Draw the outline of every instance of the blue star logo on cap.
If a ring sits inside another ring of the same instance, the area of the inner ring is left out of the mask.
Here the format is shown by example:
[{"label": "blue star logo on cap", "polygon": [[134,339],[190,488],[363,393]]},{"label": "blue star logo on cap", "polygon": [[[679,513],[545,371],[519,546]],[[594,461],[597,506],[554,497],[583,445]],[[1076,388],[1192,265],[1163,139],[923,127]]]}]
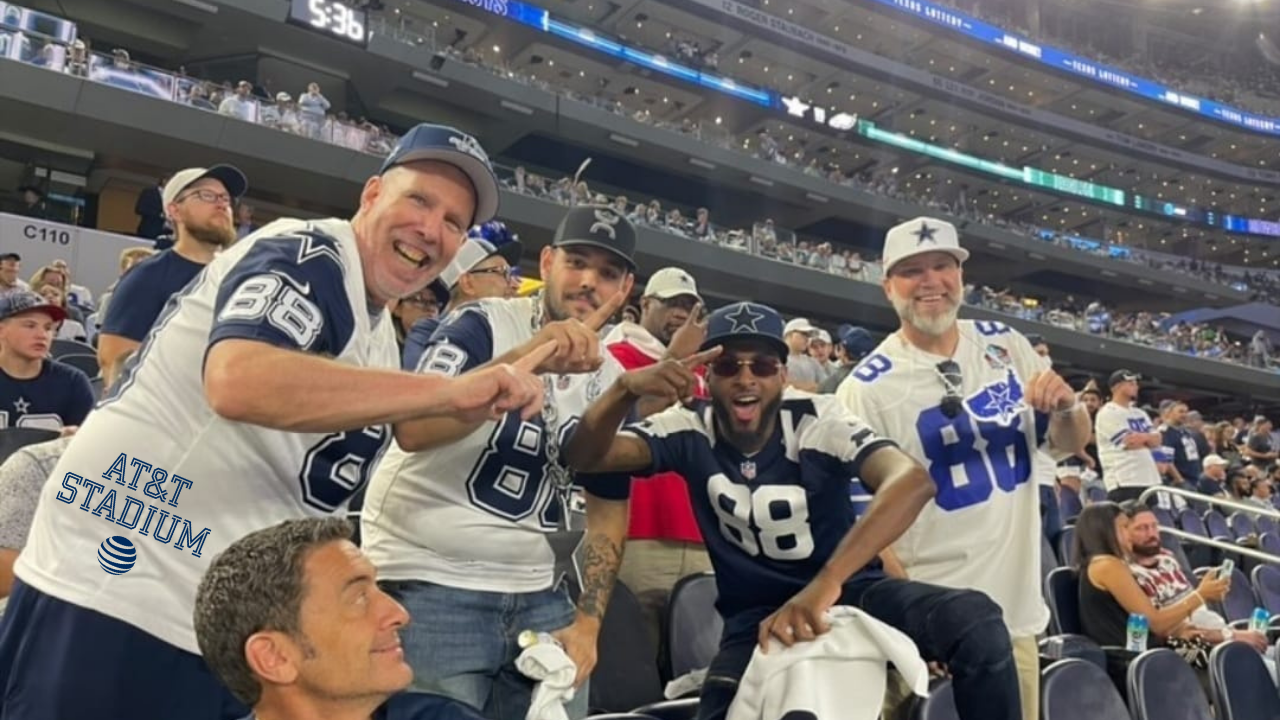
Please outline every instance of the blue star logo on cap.
[{"label": "blue star logo on cap", "polygon": [[730,333],[740,333],[745,332],[758,333],[757,323],[765,318],[765,314],[753,311],[748,303],[741,303],[736,311],[725,316],[725,319],[732,323]]},{"label": "blue star logo on cap", "polygon": [[922,221],[919,229],[910,234],[917,236],[917,246],[923,245],[926,242],[937,244],[934,235],[938,228],[928,226],[926,222]]}]

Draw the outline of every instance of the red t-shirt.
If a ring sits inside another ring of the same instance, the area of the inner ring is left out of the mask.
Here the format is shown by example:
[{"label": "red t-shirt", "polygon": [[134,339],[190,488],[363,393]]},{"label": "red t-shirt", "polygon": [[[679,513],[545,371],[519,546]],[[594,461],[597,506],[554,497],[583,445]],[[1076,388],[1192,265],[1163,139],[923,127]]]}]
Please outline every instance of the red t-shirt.
[{"label": "red t-shirt", "polygon": [[[686,483],[683,477],[673,471],[644,478],[636,478],[631,490],[629,539],[658,539],[702,543],[702,537],[696,524]],[[633,342],[625,337],[620,341],[607,344],[609,350],[626,370],[646,367],[657,363],[658,358],[646,353]],[[631,324],[627,329],[644,331]],[[619,335],[612,332],[606,342]]]}]

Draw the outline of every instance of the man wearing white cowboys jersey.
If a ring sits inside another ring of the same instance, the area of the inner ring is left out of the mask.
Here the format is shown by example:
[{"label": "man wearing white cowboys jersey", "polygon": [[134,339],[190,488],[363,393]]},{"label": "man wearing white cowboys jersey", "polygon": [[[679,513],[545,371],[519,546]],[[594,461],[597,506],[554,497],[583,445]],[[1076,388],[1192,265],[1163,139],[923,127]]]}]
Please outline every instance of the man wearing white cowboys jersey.
[{"label": "man wearing white cowboys jersey", "polygon": [[938,493],[893,548],[911,580],[983,591],[1000,605],[1014,643],[1024,720],[1038,719],[1039,666],[1035,636],[1044,629],[1049,616],[1039,589],[1040,512],[1033,464],[1048,461],[1037,449],[1046,443],[1051,455],[1060,458],[1081,451],[1089,436],[1088,417],[1069,386],[1018,332],[999,322],[957,320],[963,289],[962,263],[970,256],[960,245],[953,224],[925,216],[892,227],[885,237],[883,286],[901,321],[900,330],[886,338],[842,383],[836,395],[876,431],[899,442],[901,447],[927,467]]},{"label": "man wearing white cowboys jersey", "polygon": [[[262,229],[216,257],[184,290],[173,297],[111,391],[81,427],[44,486],[0,631],[0,718],[59,720],[98,718],[224,720],[248,713],[207,669],[194,636],[193,611],[197,586],[211,559],[241,536],[287,519],[341,512],[382,455],[393,433],[412,431],[412,421],[433,415],[487,417],[514,409],[541,410],[542,383],[521,367],[501,366],[455,379],[401,373],[388,302],[419,291],[451,261],[467,228],[494,215],[500,193],[487,158],[474,139],[452,128],[423,124],[408,133],[362,190],[359,209],[351,220],[280,220]],[[522,361],[532,367],[553,348],[547,347]]]},{"label": "man wearing white cowboys jersey", "polygon": [[557,351],[535,369],[544,376],[547,395],[542,414],[531,419],[515,413],[477,423],[438,419],[418,433],[401,434],[374,475],[362,512],[363,547],[379,570],[384,588],[408,609],[413,619],[402,634],[406,656],[415,673],[414,690],[445,695],[467,703],[494,720],[522,720],[529,706],[533,684],[514,668],[519,633],[526,630],[554,633],[577,668],[578,693],[566,708],[572,718],[586,716],[586,692],[581,687],[594,666],[600,622],[619,568],[626,533],[628,476],[584,478],[587,524],[580,596],[576,610],[556,576],[557,557],[548,540],[567,520],[564,504],[572,482],[558,455],[587,405],[623,371],[597,337],[601,328],[623,306],[634,281],[635,228],[610,208],[583,206],[570,209],[539,260],[545,289],[533,298],[488,298],[459,307],[442,321],[417,366],[425,374],[466,377],[475,367],[517,359],[553,340]]}]

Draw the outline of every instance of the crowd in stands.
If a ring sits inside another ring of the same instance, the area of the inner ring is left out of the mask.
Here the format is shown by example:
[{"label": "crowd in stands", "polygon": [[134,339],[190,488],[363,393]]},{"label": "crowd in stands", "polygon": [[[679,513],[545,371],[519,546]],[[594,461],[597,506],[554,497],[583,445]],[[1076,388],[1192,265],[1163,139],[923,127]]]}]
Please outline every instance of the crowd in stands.
[{"label": "crowd in stands", "polygon": [[[711,222],[711,209],[664,208],[658,199],[633,203],[623,194],[611,198],[590,191],[584,181],[574,186],[570,177],[552,181],[520,167],[503,180],[511,189],[568,205],[607,201],[636,223],[700,241],[862,281],[879,282],[879,263],[855,250],[825,241],[799,238],[765,218],[749,227],[731,228]],[[1094,301],[1079,309],[993,293],[970,293],[971,303],[1028,319],[1135,342],[1166,350],[1269,369],[1273,353],[1265,336],[1233,339],[1218,330],[1168,322],[1168,317],[1150,313],[1112,313]],[[377,155],[386,155],[396,139],[388,129],[362,119],[353,123],[344,113],[329,113],[332,107],[314,82],[294,101],[286,92],[278,92],[274,103],[257,94],[252,82],[220,83],[190,79],[180,70],[172,87],[172,100]],[[885,171],[849,176],[837,168],[819,166],[817,159],[805,161],[802,149],[789,150],[763,130],[748,153],[847,186],[854,187],[1023,235],[1097,254],[1107,254],[1105,243],[1085,248],[1077,239],[976,211],[961,193],[950,200],[908,196],[898,184],[894,173]],[[1275,302],[1280,290],[1280,274],[1234,268],[1130,250],[1123,259],[1226,284],[1246,283],[1263,300]],[[113,51],[110,59],[86,51],[89,62],[76,62],[77,49],[65,67],[72,73],[83,67],[91,78],[141,92],[138,87],[121,84],[140,68],[124,50]],[[743,150],[736,140],[716,129],[709,132],[691,120],[678,125],[656,121],[646,112],[628,114],[638,120],[690,134],[726,148]],[[442,52],[510,78],[564,93],[548,84],[484,62],[478,54],[445,48]],[[601,95],[591,98],[568,94],[621,113],[624,106]],[[32,214],[43,200],[32,187],[23,196]],[[117,72],[93,71],[106,63]],[[251,220],[242,220],[242,230],[251,226]],[[87,326],[85,333],[91,337],[96,329]],[[164,73],[155,69],[150,78]]]},{"label": "crowd in stands", "polygon": [[1084,41],[1052,32],[1044,23],[1038,32],[1028,28],[1018,11],[1025,13],[1025,7],[1019,4],[981,3],[957,0],[938,0],[941,4],[950,6],[974,17],[1041,43],[1049,44],[1154,81],[1178,91],[1217,101],[1259,114],[1274,116],[1280,115],[1280,67],[1280,52],[1264,37],[1256,40],[1258,53],[1222,54],[1216,67],[1198,60],[1198,55],[1182,52],[1140,53],[1128,42],[1122,47],[1100,47],[1097,36]]},{"label": "crowd in stands", "polygon": [[734,136],[720,126],[688,119],[675,123],[656,118],[647,110],[631,110],[624,105],[613,91],[603,88],[588,95],[572,91],[493,62],[470,49],[459,51],[445,45],[438,50],[453,59],[490,71],[500,76],[581,101],[649,125],[690,136],[721,148],[763,159],[808,175],[883,197],[911,203],[967,221],[981,224],[1093,255],[1142,264],[1159,269],[1177,272],[1250,292],[1258,300],[1280,305],[1280,272],[1235,267],[1166,256],[1111,244],[1105,240],[1080,238],[1045,229],[1036,225],[984,212],[960,192],[948,200],[932,194],[911,192],[900,185],[894,169],[880,168],[854,174],[806,155],[804,148],[776,138],[766,130],[759,131],[750,143]]}]

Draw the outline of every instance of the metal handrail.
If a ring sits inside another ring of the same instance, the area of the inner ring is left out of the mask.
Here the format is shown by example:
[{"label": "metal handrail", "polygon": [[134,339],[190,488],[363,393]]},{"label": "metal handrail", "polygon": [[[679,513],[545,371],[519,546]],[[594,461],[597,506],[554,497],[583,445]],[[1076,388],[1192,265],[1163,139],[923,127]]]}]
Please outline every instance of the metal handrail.
[{"label": "metal handrail", "polygon": [[1280,520],[1280,510],[1252,505],[1230,499],[1204,495],[1180,488],[1161,485],[1156,485],[1148,488],[1140,494],[1137,501],[1144,504],[1153,494],[1166,493],[1204,502],[1208,504],[1225,506],[1257,515],[1265,515]]},{"label": "metal handrail", "polygon": [[[1179,488],[1160,485],[1150,487],[1139,495],[1137,502],[1144,505],[1151,496],[1161,493],[1167,493],[1211,504],[1228,507],[1258,515],[1266,515],[1280,520],[1280,510],[1249,505],[1235,500],[1204,495]],[[1235,553],[1270,563],[1280,564],[1280,556],[1187,532],[1180,529],[1160,526],[1160,534],[1168,534],[1181,540],[1211,547],[1227,552]]]}]

